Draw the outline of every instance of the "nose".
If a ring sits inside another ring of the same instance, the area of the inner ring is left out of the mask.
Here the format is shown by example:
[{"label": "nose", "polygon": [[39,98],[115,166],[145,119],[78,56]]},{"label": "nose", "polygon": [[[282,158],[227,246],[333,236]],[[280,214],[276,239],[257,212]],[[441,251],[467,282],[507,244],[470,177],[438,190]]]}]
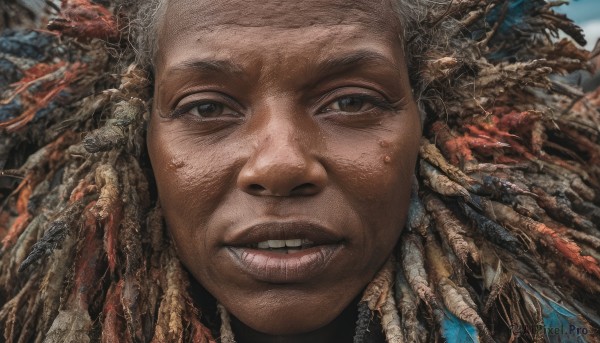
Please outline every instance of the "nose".
[{"label": "nose", "polygon": [[264,128],[268,131],[259,142],[242,168],[238,176],[237,183],[238,187],[248,194],[270,196],[305,196],[317,194],[324,188],[327,182],[327,173],[324,167],[317,158],[309,153],[309,147],[301,142],[309,140],[300,138],[293,128],[287,129],[280,127]]}]

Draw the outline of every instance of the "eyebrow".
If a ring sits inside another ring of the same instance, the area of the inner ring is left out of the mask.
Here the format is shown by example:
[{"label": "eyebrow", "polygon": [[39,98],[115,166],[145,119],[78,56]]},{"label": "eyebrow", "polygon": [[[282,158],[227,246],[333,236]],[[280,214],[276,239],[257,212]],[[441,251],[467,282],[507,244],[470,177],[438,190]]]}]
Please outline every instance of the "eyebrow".
[{"label": "eyebrow", "polygon": [[[390,65],[396,65],[392,61],[380,53],[370,50],[358,50],[342,56],[328,58],[323,62],[319,64],[316,71],[316,75],[327,75],[359,65],[377,64]],[[171,68],[171,71],[182,71],[215,72],[229,74],[243,74],[243,68],[229,60],[205,59],[207,60],[192,60],[184,61]]]},{"label": "eyebrow", "polygon": [[231,74],[243,74],[243,68],[227,60],[221,60],[209,59],[207,60],[192,60],[184,61],[171,68],[171,71],[183,71],[187,72],[191,71],[206,72],[215,72]]},{"label": "eyebrow", "polygon": [[365,65],[374,64],[395,66],[394,62],[382,54],[372,50],[358,50],[342,56],[329,58],[319,65],[317,70],[317,74],[331,74],[341,70],[345,70],[350,68],[354,68],[358,65]]}]

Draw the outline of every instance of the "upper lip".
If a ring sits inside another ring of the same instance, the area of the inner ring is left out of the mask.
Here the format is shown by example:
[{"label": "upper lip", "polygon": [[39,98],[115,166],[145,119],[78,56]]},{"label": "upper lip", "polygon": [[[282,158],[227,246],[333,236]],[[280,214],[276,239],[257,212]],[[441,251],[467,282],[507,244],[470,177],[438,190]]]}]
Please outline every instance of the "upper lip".
[{"label": "upper lip", "polygon": [[232,246],[244,246],[266,241],[271,240],[305,239],[311,241],[316,245],[332,244],[341,242],[342,237],[331,230],[321,225],[308,221],[273,221],[260,223],[238,230],[225,237],[225,245]]}]

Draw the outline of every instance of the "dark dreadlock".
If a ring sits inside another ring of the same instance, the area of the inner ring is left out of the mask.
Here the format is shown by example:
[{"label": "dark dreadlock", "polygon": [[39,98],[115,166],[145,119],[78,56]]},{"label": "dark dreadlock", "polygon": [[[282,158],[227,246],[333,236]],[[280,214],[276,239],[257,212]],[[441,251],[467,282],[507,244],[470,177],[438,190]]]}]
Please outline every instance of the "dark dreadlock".
[{"label": "dark dreadlock", "polygon": [[[560,30],[582,45],[582,32],[569,20],[551,9],[561,3],[538,0],[462,0],[435,2],[412,0],[397,6],[416,15],[403,26],[412,85],[424,115],[424,131],[407,224],[394,255],[368,286],[360,303],[355,342],[369,341],[373,320],[381,326],[388,342],[436,342],[440,336],[449,342],[510,341],[556,341],[558,336],[539,327],[565,329],[564,340],[598,342],[600,287],[600,90],[587,94],[550,76],[587,68],[589,53],[578,48],[570,39],[556,40]],[[131,64],[152,49],[132,48],[130,42],[147,41],[142,34],[148,23],[141,20],[128,21],[137,11],[135,1],[114,1],[110,9],[87,0],[62,0],[61,13],[48,24],[50,31],[12,30],[8,26],[28,24],[11,18],[21,1],[1,3],[0,70],[0,167],[3,175],[0,179],[0,326],[4,342],[204,342],[233,340],[226,310],[196,293],[188,274],[179,263],[165,229],[145,149],[145,128],[152,86],[147,67]]]}]

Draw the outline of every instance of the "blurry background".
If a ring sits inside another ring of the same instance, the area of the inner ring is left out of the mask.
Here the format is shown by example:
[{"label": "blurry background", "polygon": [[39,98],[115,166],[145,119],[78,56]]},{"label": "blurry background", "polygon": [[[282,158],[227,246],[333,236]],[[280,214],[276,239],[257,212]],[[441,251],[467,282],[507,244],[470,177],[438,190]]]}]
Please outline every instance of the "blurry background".
[{"label": "blurry background", "polygon": [[[570,3],[559,7],[555,7],[556,11],[566,14],[583,28],[588,42],[586,48],[589,50],[593,49],[597,40],[600,36],[600,0],[570,0]],[[60,4],[61,0],[0,0],[0,11],[1,7],[11,3],[17,3],[30,10],[30,13],[35,14],[41,13],[45,3],[54,4],[57,8]],[[106,0],[93,0],[91,1],[107,5],[112,1]],[[10,18],[0,18],[0,23],[5,20]]]},{"label": "blurry background", "polygon": [[593,49],[600,35],[600,0],[571,0],[569,4],[561,6],[556,8],[557,12],[565,13],[566,14],[579,25],[583,28],[587,42],[586,48],[589,50]]}]

